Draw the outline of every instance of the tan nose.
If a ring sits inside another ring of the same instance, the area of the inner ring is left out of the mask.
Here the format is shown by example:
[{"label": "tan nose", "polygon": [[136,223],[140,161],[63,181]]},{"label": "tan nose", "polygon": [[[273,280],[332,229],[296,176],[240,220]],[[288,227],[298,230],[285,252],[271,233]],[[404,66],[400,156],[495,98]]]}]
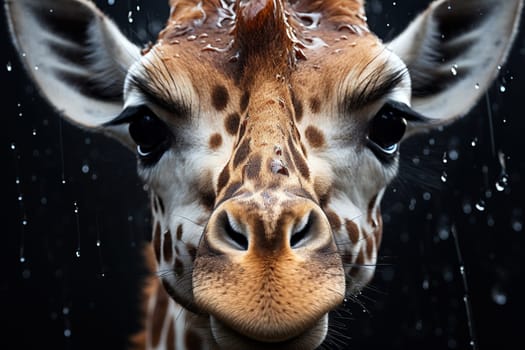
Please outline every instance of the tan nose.
[{"label": "tan nose", "polygon": [[262,195],[232,198],[222,203],[211,216],[199,246],[193,272],[193,281],[195,301],[199,308],[213,316],[218,321],[216,328],[230,331],[255,340],[270,343],[287,341],[295,337],[303,336],[313,328],[325,329],[321,325],[327,313],[341,303],[344,297],[345,283],[341,260],[336,248],[328,220],[321,208],[312,201],[301,197],[293,197],[282,194],[274,197]]},{"label": "tan nose", "polygon": [[233,198],[224,203],[211,215],[205,235],[207,242],[212,249],[222,253],[230,253],[247,251],[263,253],[274,252],[285,250],[299,250],[305,248],[311,250],[335,248],[329,223],[324,213],[313,201],[300,197],[289,199],[280,203],[276,200],[268,205],[258,205],[255,201]]}]

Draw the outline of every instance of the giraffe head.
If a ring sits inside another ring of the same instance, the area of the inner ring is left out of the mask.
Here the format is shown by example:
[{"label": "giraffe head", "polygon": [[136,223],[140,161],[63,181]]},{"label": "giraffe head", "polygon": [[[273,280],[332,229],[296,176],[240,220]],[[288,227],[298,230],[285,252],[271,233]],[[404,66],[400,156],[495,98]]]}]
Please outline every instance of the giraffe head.
[{"label": "giraffe head", "polygon": [[380,202],[386,187],[397,174],[399,143],[413,133],[446,124],[467,113],[492,82],[512,43],[523,1],[469,0],[436,1],[391,43],[384,43],[368,29],[362,0],[301,0],[286,2],[279,0],[171,0],[171,14],[156,43],[142,51],[127,40],[91,2],[84,0],[6,1],[13,38],[31,75],[50,102],[75,124],[114,136],[137,154],[139,174],[150,191],[154,224],[152,241],[163,286],[176,301],[193,312],[209,315],[213,337],[222,348],[262,347],[270,343],[279,348],[315,348],[326,336],[328,314],[348,296],[356,293],[372,278],[382,233]]}]

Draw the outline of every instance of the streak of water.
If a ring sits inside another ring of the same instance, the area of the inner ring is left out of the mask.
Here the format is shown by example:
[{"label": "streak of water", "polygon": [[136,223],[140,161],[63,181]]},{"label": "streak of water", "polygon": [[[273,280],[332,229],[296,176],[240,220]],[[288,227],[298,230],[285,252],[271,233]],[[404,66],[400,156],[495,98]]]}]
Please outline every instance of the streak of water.
[{"label": "streak of water", "polygon": [[461,276],[464,289],[464,293],[463,300],[465,307],[467,318],[470,340],[470,344],[473,350],[478,350],[477,340],[475,331],[475,327],[473,321],[472,306],[470,300],[468,282],[466,275],[466,271],[461,251],[456,227],[452,224],[451,230],[454,240],[455,247]]}]

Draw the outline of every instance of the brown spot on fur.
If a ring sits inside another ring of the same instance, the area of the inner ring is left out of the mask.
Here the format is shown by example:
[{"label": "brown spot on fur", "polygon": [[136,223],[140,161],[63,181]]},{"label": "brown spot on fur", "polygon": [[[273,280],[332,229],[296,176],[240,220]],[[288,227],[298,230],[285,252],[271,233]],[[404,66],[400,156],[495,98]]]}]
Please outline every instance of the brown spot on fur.
[{"label": "brown spot on fur", "polygon": [[223,200],[225,200],[231,198],[236,191],[242,186],[242,183],[240,182],[234,182],[227,187],[224,193]]},{"label": "brown spot on fur", "polygon": [[170,231],[168,230],[164,233],[163,248],[163,256],[165,261],[168,262],[173,258],[173,248],[172,250],[173,245]]},{"label": "brown spot on fur", "polygon": [[250,138],[246,138],[241,144],[236,151],[233,161],[233,167],[236,168],[248,157],[250,150]]},{"label": "brown spot on fur", "polygon": [[215,150],[219,148],[222,144],[222,137],[219,133],[215,133],[211,135],[209,141],[209,145],[210,149]]},{"label": "brown spot on fur", "polygon": [[366,237],[366,254],[369,259],[371,259],[374,251],[375,242],[374,235],[372,234],[367,234]]},{"label": "brown spot on fur", "polygon": [[311,125],[306,128],[305,132],[305,136],[309,143],[311,147],[316,148],[320,148],[324,146],[325,146],[325,138],[321,130],[314,126]]},{"label": "brown spot on fur", "polygon": [[245,91],[242,96],[240,102],[240,112],[243,113],[245,112],[248,106],[250,95],[249,91]]},{"label": "brown spot on fur", "polygon": [[320,111],[321,106],[321,102],[319,98],[317,97],[312,97],[309,102],[309,106],[312,113],[319,113]]},{"label": "brown spot on fur", "polygon": [[176,231],[176,238],[178,241],[182,240],[183,228],[182,224],[179,224]]},{"label": "brown spot on fur", "polygon": [[352,277],[356,277],[362,267],[362,266],[365,262],[365,258],[364,256],[363,249],[361,249],[358,254],[358,256],[354,264],[355,264],[350,271],[349,274]]},{"label": "brown spot on fur", "polygon": [[347,219],[345,221],[345,226],[350,240],[353,244],[357,244],[359,240],[360,234],[358,226],[352,221]]},{"label": "brown spot on fur", "polygon": [[244,171],[248,179],[252,179],[252,180],[258,177],[261,170],[261,168],[262,158],[260,154],[254,154],[256,155],[252,156],[246,165]]},{"label": "brown spot on fur", "polygon": [[342,224],[341,220],[337,214],[334,211],[330,210],[326,210],[325,213],[327,217],[331,227],[333,231],[339,230]]},{"label": "brown spot on fur", "polygon": [[232,113],[227,116],[225,120],[225,128],[228,133],[232,135],[236,135],[239,128],[240,119],[240,115],[237,113]]},{"label": "brown spot on fur", "polygon": [[175,338],[175,326],[173,318],[170,321],[166,342],[167,348],[167,350],[174,350],[176,349]]},{"label": "brown spot on fur", "polygon": [[164,322],[166,316],[168,305],[168,296],[164,290],[160,286],[157,290],[157,296],[155,305],[152,316],[152,323],[151,327],[152,335],[152,343],[153,347],[157,347],[160,340]]},{"label": "brown spot on fur", "polygon": [[187,349],[195,349],[197,350],[202,348],[202,339],[192,330],[187,330],[185,336],[185,345]]},{"label": "brown spot on fur", "polygon": [[382,238],[382,231],[383,223],[382,219],[381,212],[380,208],[377,208],[376,214],[377,220],[377,224],[378,224],[374,232],[375,237],[376,241],[376,249],[380,249],[379,248]]},{"label": "brown spot on fur", "polygon": [[153,233],[153,245],[156,259],[159,264],[160,262],[160,254],[161,238],[160,225],[158,222],[155,226]]},{"label": "brown spot on fur", "polygon": [[229,180],[230,176],[228,165],[227,164],[221,172],[218,179],[218,191],[219,191],[226,185]]},{"label": "brown spot on fur", "polygon": [[218,85],[214,87],[212,94],[212,104],[216,110],[221,111],[225,109],[228,103],[229,99],[229,95],[227,89],[222,85]]},{"label": "brown spot on fur", "polygon": [[294,163],[296,167],[299,171],[302,176],[307,180],[309,180],[310,174],[309,168],[308,167],[305,161],[302,156],[298,151],[293,143],[292,138],[288,138],[288,143],[293,160]]},{"label": "brown spot on fur", "polygon": [[245,119],[241,124],[239,130],[238,140],[240,140],[242,139],[244,135],[246,130],[247,120]]},{"label": "brown spot on fur", "polygon": [[300,122],[303,117],[304,112],[303,107],[303,106],[300,100],[297,99],[294,93],[293,92],[291,96],[292,100],[292,103],[294,108],[295,114],[295,118],[297,122]]},{"label": "brown spot on fur", "polygon": [[207,209],[211,211],[213,208],[215,201],[215,190],[213,184],[212,178],[213,178],[211,171],[205,171],[198,177],[198,181],[196,186],[198,190],[198,193],[201,206],[202,205]]}]

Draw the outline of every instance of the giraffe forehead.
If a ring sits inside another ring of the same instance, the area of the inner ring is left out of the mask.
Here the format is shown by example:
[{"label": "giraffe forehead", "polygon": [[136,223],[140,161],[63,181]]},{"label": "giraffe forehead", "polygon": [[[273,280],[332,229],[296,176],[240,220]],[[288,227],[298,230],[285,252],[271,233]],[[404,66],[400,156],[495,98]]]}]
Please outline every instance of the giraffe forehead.
[{"label": "giraffe forehead", "polygon": [[[199,110],[209,108],[213,111],[243,114],[254,97],[279,99],[278,89],[273,88],[280,83],[286,83],[296,100],[284,101],[296,103],[295,107],[303,108],[303,111],[319,112],[323,104],[338,97],[348,89],[352,89],[365,82],[369,77],[365,72],[385,65],[393,55],[389,55],[376,37],[370,35],[362,36],[342,35],[343,39],[336,37],[328,41],[331,45],[305,51],[310,55],[308,60],[300,61],[292,68],[283,69],[268,76],[262,76],[266,71],[265,66],[255,65],[248,68],[241,68],[235,57],[240,54],[231,49],[221,52],[205,50],[210,41],[216,41],[221,38],[210,39],[205,36],[200,41],[194,40],[176,41],[176,43],[158,45],[141,63],[144,71],[152,75],[148,83],[155,87],[155,93],[165,96],[165,100],[174,99],[197,100]],[[224,42],[228,40],[227,36],[219,41]],[[211,69],[215,74],[210,74]]]}]

